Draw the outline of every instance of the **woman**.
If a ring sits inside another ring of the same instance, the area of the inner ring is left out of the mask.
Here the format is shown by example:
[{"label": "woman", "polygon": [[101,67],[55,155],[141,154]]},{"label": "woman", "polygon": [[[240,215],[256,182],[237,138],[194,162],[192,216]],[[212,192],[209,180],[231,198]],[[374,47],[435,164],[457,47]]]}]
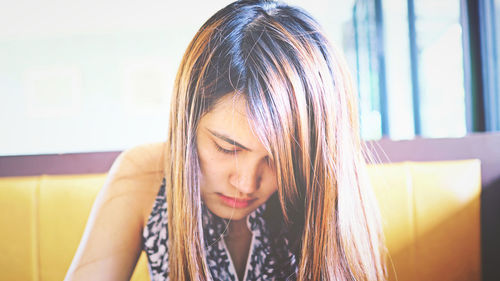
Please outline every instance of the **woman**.
[{"label": "woman", "polygon": [[274,1],[246,1],[233,2],[215,14],[200,29],[188,47],[177,74],[171,110],[169,136],[165,144],[137,148],[124,152],[116,161],[94,207],[81,244],[67,276],[67,280],[92,279],[96,276],[119,280],[129,278],[141,249],[147,252],[152,280],[385,280],[383,243],[377,212],[366,176],[358,131],[356,101],[347,69],[339,56],[331,48],[316,22],[305,11]]}]

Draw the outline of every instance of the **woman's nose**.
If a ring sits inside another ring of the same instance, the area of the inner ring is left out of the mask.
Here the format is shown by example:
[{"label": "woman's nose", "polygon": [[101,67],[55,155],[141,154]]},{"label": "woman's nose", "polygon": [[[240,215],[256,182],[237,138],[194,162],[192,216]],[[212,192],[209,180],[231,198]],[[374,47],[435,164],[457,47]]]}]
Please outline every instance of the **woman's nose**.
[{"label": "woman's nose", "polygon": [[250,194],[254,192],[260,187],[261,177],[258,171],[259,170],[258,165],[246,165],[238,167],[236,172],[233,177],[231,177],[230,183],[239,191],[244,194]]}]

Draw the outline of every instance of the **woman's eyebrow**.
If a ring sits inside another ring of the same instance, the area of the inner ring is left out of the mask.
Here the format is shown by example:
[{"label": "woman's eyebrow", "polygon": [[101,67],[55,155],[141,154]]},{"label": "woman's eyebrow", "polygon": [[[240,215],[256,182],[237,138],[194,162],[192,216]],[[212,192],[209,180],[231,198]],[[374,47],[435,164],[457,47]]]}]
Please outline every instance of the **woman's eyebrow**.
[{"label": "woman's eyebrow", "polygon": [[243,149],[248,151],[252,151],[251,149],[246,147],[232,139],[225,135],[221,133],[216,132],[207,128],[208,131],[214,136],[232,145],[238,146],[239,147]]}]

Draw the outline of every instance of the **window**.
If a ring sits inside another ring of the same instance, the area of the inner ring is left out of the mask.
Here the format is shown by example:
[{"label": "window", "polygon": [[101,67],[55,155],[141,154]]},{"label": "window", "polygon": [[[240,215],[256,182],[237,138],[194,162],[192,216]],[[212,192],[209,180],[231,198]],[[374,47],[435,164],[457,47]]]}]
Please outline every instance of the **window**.
[{"label": "window", "polygon": [[375,3],[371,1],[358,1],[353,8],[353,22],[355,33],[355,37],[356,59],[355,63],[357,71],[356,78],[358,85],[360,107],[360,112],[361,134],[364,139],[376,139],[381,137],[383,129],[382,115],[385,111],[382,106],[383,97],[380,95],[385,94],[383,87],[380,83],[385,81],[382,62],[378,57],[380,46],[378,45],[380,42],[377,38],[378,34]]},{"label": "window", "polygon": [[[353,8],[353,23],[356,40],[355,50],[358,88],[360,93],[361,135],[366,139],[372,139],[384,136],[396,139],[409,139],[416,135],[424,137],[460,137],[470,132],[500,130],[499,70],[500,49],[496,47],[500,39],[500,19],[494,17],[494,13],[499,10],[500,0],[482,0],[478,1],[450,0],[437,1],[429,0],[357,0]],[[472,124],[476,120],[486,123],[486,128]],[[479,37],[481,33],[481,40],[475,40],[475,36]]]},{"label": "window", "polygon": [[484,114],[484,123],[485,130],[491,131],[496,130],[500,130],[500,49],[500,0],[480,0],[478,9],[479,29],[481,35],[480,40],[481,45],[480,47],[482,62],[482,80],[484,92],[483,94]]},{"label": "window", "polygon": [[412,64],[416,65],[418,80],[413,82],[419,84],[418,92],[413,93],[418,101],[419,119],[417,123],[416,133],[425,137],[459,137],[466,134],[465,101],[463,64],[462,31],[460,20],[460,0],[415,0],[414,5],[414,17],[410,16],[409,20],[414,21],[415,29],[416,53]]}]

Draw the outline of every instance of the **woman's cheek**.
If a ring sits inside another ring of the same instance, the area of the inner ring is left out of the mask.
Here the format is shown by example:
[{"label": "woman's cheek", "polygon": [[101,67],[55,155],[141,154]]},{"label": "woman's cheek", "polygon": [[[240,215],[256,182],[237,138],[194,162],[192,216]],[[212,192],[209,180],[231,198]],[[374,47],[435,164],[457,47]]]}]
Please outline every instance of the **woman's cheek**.
[{"label": "woman's cheek", "polygon": [[219,175],[228,169],[228,161],[219,155],[216,155],[221,153],[217,152],[213,153],[206,151],[200,155],[200,163],[202,171],[203,172],[205,177],[211,178]]},{"label": "woman's cheek", "polygon": [[202,170],[209,167],[211,163],[215,162],[214,161],[214,156],[212,152],[205,146],[201,146],[201,144],[198,148],[198,151],[200,163]]}]

